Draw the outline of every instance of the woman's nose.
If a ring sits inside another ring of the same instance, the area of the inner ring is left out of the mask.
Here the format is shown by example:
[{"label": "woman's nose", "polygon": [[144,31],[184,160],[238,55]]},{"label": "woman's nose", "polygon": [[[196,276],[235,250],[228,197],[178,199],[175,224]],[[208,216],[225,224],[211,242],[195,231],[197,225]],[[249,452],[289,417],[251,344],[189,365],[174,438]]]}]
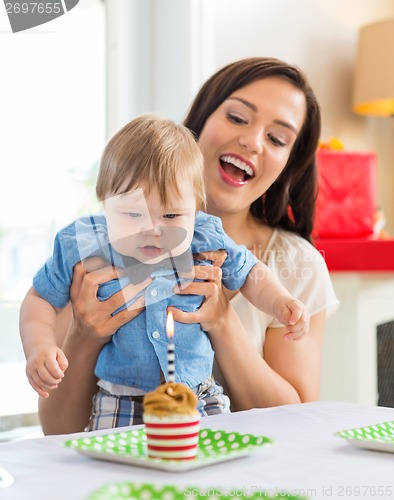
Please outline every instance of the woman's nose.
[{"label": "woman's nose", "polygon": [[256,154],[261,154],[263,150],[263,135],[261,130],[257,128],[253,129],[251,128],[242,132],[239,138],[239,142],[242,148],[246,149],[249,153]]}]

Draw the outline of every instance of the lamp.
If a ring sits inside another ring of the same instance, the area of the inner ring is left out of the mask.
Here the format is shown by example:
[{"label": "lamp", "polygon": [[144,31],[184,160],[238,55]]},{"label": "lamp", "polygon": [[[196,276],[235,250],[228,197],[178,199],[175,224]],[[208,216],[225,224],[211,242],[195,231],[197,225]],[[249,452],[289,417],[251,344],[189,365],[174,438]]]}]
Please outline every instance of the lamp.
[{"label": "lamp", "polygon": [[353,111],[358,114],[364,115],[385,117],[394,115],[394,19],[390,19],[363,26],[360,30],[356,65],[354,78],[353,99]]}]

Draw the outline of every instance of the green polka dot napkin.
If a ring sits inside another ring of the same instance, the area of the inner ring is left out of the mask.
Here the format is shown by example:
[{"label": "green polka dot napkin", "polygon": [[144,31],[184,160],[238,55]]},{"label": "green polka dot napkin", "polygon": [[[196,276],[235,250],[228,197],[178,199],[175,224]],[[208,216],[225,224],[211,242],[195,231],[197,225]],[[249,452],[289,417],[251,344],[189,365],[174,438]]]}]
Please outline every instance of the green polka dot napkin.
[{"label": "green polka dot napkin", "polygon": [[222,430],[200,429],[197,456],[194,460],[168,460],[148,458],[145,428],[140,429],[121,432],[116,432],[100,436],[85,437],[73,440],[66,440],[65,446],[73,449],[82,454],[95,458],[159,469],[177,471],[188,470],[243,456],[272,444],[272,440],[264,436],[255,436],[251,434],[242,434],[235,432],[227,432]]},{"label": "green polka dot napkin", "polygon": [[377,451],[384,451],[394,453],[394,420],[369,426],[336,432],[335,435],[345,439],[354,446]]}]

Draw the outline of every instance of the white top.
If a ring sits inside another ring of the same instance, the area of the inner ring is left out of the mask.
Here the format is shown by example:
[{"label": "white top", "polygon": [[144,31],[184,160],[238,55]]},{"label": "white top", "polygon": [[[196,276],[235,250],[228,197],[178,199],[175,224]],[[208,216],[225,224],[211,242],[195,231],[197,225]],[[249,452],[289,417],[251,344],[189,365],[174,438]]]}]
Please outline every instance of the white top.
[{"label": "white top", "polygon": [[[275,229],[262,256],[257,255],[270,269],[294,298],[302,302],[311,316],[325,310],[328,317],[337,309],[339,303],[334,291],[326,264],[320,252],[301,236],[284,230]],[[231,301],[235,311],[241,319],[247,333],[259,352],[263,355],[263,348],[266,329],[270,327],[282,327],[278,320],[257,309],[244,298],[239,292]]]}]

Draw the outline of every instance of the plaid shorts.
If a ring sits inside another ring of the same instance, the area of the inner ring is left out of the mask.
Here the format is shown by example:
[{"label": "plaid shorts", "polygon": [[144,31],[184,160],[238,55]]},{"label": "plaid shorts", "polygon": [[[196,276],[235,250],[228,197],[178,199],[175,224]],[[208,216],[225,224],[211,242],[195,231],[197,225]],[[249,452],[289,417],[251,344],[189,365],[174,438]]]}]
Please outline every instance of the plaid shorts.
[{"label": "plaid shorts", "polygon": [[[143,396],[123,396],[113,395],[101,387],[93,398],[92,405],[92,413],[85,431],[91,431],[101,429],[107,429],[142,424]],[[206,416],[224,413],[230,413],[230,402],[228,396],[223,394],[223,389],[212,376],[193,389],[199,399],[197,409],[202,416]]]}]

